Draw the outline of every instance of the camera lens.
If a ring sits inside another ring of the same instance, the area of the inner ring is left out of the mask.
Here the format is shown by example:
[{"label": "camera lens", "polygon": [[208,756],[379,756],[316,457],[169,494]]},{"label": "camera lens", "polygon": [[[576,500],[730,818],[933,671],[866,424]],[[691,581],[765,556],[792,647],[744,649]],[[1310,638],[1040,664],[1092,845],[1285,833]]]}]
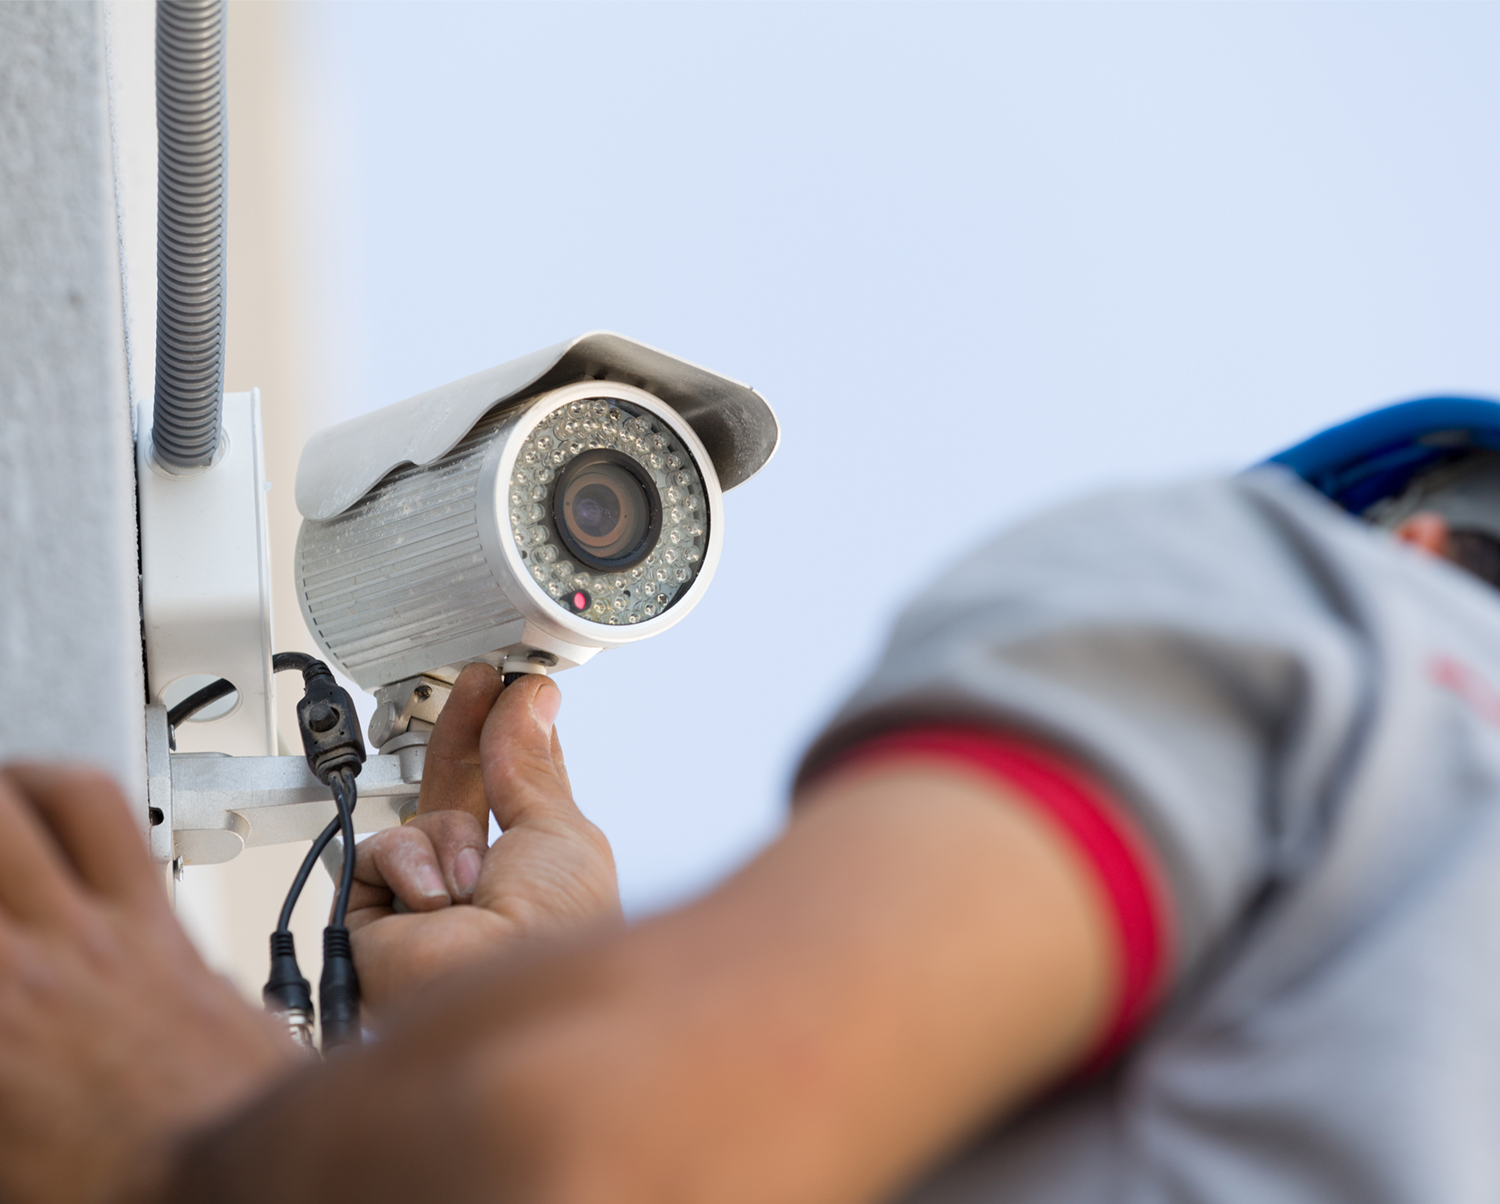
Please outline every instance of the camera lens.
[{"label": "camera lens", "polygon": [[649,555],[661,527],[661,503],[655,486],[643,469],[628,457],[610,449],[600,449],[579,455],[568,464],[555,485],[553,510],[557,528],[570,552],[587,566],[597,569],[627,568]]},{"label": "camera lens", "polygon": [[654,622],[690,592],[710,548],[710,493],[698,464],[671,422],[620,398],[578,397],[545,410],[516,452],[506,499],[511,536],[519,551],[523,572],[554,605],[589,622],[620,627]]}]

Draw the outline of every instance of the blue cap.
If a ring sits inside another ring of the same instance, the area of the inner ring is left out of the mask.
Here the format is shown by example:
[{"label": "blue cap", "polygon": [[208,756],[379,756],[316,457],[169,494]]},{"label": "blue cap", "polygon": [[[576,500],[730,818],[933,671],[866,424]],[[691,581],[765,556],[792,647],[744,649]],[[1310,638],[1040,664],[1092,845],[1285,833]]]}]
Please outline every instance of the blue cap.
[{"label": "blue cap", "polygon": [[1430,397],[1388,406],[1327,429],[1267,460],[1287,467],[1347,510],[1358,515],[1380,500],[1400,494],[1414,475],[1470,448],[1488,448],[1500,451],[1500,402],[1480,398]]}]

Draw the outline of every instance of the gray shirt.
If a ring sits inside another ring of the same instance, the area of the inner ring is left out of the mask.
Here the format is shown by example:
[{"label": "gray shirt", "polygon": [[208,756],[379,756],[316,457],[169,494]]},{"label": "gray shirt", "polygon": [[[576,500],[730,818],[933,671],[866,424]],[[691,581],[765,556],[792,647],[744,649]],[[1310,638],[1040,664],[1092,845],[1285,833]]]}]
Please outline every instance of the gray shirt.
[{"label": "gray shirt", "polygon": [[809,765],[880,730],[925,718],[978,720],[1063,750],[1106,780],[1144,829],[1168,880],[1178,932],[1170,989],[1156,1017],[1107,1076],[1064,1093],[959,1155],[911,1197],[914,1204],[1218,1201],[1224,1203],[1500,1201],[1500,592],[1357,522],[1278,468],[1224,480],[1110,494],[1067,506],[1005,533],[950,570],[905,612],[878,667],[810,753]]}]

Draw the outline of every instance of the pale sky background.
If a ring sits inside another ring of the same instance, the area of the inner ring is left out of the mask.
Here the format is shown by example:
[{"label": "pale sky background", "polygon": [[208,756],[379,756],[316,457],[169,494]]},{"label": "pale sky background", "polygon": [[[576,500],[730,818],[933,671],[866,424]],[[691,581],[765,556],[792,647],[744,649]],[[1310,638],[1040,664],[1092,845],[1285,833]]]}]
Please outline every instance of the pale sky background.
[{"label": "pale sky background", "polygon": [[340,394],[349,413],[385,404],[593,328],[615,329],[755,385],[781,417],[783,448],[762,475],[729,496],[722,568],[701,606],[671,632],[564,674],[561,730],[579,801],[614,841],[627,906],[637,914],[702,888],[775,833],[797,755],[869,665],[903,600],[987,532],[1083,490],[1235,469],[1365,407],[1435,391],[1500,394],[1500,71],[1500,7],[1473,5],[530,5],[347,3],[304,12],[320,80],[318,169],[331,181],[325,252],[338,266],[326,301],[342,318]]}]

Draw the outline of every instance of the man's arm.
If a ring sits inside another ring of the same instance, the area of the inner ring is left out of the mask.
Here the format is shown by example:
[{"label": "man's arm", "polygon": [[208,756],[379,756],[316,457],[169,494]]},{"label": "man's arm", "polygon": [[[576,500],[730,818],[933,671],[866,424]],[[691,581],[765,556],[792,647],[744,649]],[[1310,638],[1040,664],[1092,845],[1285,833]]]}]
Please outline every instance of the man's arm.
[{"label": "man's arm", "polygon": [[129,1183],[159,1174],[172,1136],[235,1111],[302,1061],[280,1025],[245,1005],[228,982],[207,970],[173,916],[143,839],[117,787],[98,771],[38,765],[0,766],[0,1198],[20,1204],[74,1204],[105,1199]]},{"label": "man's arm", "polygon": [[839,1202],[881,1199],[980,1125],[1014,1107],[1076,1065],[1104,1025],[1117,975],[1106,901],[1075,848],[1024,800],[977,773],[915,762],[874,771],[853,766],[814,785],[785,835],[735,877],[701,901],[628,930],[593,936],[567,950],[532,951],[453,980],[364,1055],[308,1074],[188,1151],[170,1197],[180,1201],[338,1198],[563,1201]]},{"label": "man's arm", "polygon": [[[67,1204],[101,1200],[156,1179],[181,1134],[217,1122],[293,1072],[302,1059],[284,1030],[203,964],[174,917],[136,821],[117,787],[97,772],[51,766],[0,765],[0,1194],[6,1201]],[[356,948],[367,953],[377,994],[408,990],[458,963],[488,957],[523,938],[620,921],[613,865],[607,842],[573,804],[552,724],[560,697],[551,682],[531,681],[497,705],[499,674],[484,666],[465,672],[437,731],[418,824],[361,844],[361,857],[379,844],[389,856],[383,867],[421,907],[446,908],[424,915],[392,916],[388,888],[366,887]],[[486,851],[486,791],[507,831],[507,840]],[[446,874],[457,898],[473,897],[481,906],[453,907],[440,883],[435,900],[423,887],[432,874]],[[465,860],[473,872],[464,891]]]}]

